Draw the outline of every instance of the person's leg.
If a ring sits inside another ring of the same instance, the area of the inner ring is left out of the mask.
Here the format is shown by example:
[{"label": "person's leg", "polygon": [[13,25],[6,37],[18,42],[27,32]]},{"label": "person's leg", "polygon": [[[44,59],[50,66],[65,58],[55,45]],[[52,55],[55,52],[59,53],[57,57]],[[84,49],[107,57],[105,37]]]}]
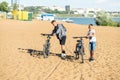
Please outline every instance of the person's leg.
[{"label": "person's leg", "polygon": [[90,58],[95,58],[93,57],[94,55],[94,50],[93,50],[91,51],[90,52]]},{"label": "person's leg", "polygon": [[96,42],[91,42],[90,45],[90,60],[94,60],[94,51],[96,47]]},{"label": "person's leg", "polygon": [[61,45],[61,58],[64,59],[66,58],[65,50],[65,46],[63,45]]},{"label": "person's leg", "polygon": [[61,52],[64,53],[65,53],[65,45],[61,45]]},{"label": "person's leg", "polygon": [[90,56],[89,60],[91,58],[92,54],[92,49],[91,51],[92,47],[92,43],[90,41],[89,46],[90,54]]},{"label": "person's leg", "polygon": [[65,55],[66,51],[65,53],[65,48],[66,36],[62,37],[62,39],[60,40],[61,50],[61,54],[62,52],[61,57],[63,59],[67,58],[66,57],[66,53]]},{"label": "person's leg", "polygon": [[66,40],[66,36],[63,36],[61,40],[60,39],[61,51],[63,53],[65,53],[65,46]]}]

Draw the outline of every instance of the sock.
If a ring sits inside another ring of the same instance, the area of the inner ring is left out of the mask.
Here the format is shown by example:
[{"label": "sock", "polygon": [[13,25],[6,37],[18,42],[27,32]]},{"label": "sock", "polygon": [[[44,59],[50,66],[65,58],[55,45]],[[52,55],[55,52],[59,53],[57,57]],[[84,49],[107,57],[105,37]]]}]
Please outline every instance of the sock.
[{"label": "sock", "polygon": [[63,53],[65,53],[64,49],[62,52]]}]

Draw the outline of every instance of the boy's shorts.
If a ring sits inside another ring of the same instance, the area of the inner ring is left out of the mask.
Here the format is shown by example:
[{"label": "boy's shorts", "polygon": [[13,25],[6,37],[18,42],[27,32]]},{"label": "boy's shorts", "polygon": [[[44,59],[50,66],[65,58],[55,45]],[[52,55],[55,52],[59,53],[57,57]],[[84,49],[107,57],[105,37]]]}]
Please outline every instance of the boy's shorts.
[{"label": "boy's shorts", "polygon": [[66,36],[64,36],[60,39],[62,40],[58,40],[60,41],[60,45],[65,45],[66,41]]},{"label": "boy's shorts", "polygon": [[96,48],[96,42],[91,42],[90,41],[89,46],[90,51],[94,51]]}]

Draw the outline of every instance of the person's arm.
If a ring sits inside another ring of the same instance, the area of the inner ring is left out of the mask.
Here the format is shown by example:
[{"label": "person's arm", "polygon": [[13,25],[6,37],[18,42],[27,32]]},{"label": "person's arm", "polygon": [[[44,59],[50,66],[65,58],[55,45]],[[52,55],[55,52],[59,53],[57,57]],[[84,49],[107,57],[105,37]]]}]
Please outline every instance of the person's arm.
[{"label": "person's arm", "polygon": [[86,36],[87,40],[89,37],[89,31]]},{"label": "person's arm", "polygon": [[57,27],[56,27],[52,30],[51,35],[53,36],[57,31]]},{"label": "person's arm", "polygon": [[55,28],[53,31],[52,29],[51,36],[53,36],[56,31]]}]

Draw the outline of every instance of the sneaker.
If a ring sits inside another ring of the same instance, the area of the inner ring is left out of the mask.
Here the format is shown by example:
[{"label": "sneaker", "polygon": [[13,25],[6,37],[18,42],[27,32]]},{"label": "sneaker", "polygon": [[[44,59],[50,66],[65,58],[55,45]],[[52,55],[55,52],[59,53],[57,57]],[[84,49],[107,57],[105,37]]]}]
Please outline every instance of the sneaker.
[{"label": "sneaker", "polygon": [[94,61],[94,58],[89,58],[90,63],[92,61]]},{"label": "sneaker", "polygon": [[66,58],[66,54],[64,53],[62,53],[61,56],[62,59],[65,59]]}]

